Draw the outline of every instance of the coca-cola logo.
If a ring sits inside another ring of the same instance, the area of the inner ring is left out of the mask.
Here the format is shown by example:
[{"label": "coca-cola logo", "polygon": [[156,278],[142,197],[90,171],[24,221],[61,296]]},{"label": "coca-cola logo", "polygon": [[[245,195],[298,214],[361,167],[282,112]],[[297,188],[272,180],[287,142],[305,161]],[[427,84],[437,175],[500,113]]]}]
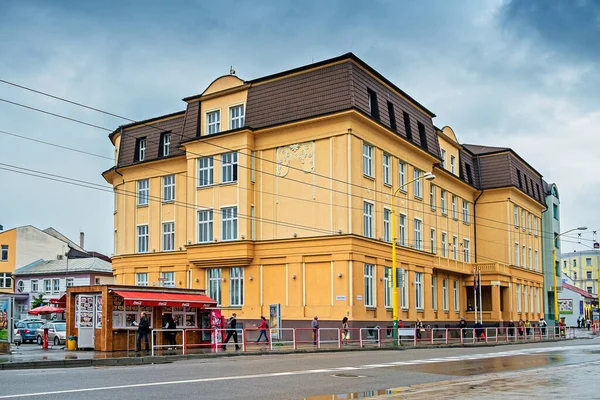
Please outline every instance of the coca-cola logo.
[{"label": "coca-cola logo", "polygon": [[167,304],[167,302],[159,302],[158,305],[161,306],[166,306]]},{"label": "coca-cola logo", "polygon": [[140,301],[133,301],[133,305],[142,305],[142,302]]},{"label": "coca-cola logo", "polygon": [[182,303],[182,306],[187,307],[191,306],[190,305],[190,303]]}]

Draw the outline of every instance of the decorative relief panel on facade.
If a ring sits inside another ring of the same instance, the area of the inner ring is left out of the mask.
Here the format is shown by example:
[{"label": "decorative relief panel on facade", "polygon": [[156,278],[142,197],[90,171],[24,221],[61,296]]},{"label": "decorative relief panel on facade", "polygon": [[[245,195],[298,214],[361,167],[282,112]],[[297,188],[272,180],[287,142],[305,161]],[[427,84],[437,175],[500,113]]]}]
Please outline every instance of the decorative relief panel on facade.
[{"label": "decorative relief panel on facade", "polygon": [[276,172],[277,176],[284,177],[288,174],[291,161],[296,160],[300,160],[300,168],[306,173],[310,173],[314,171],[314,166],[315,144],[313,140],[309,142],[299,143],[281,147],[278,147],[276,155],[277,159],[277,167]]}]

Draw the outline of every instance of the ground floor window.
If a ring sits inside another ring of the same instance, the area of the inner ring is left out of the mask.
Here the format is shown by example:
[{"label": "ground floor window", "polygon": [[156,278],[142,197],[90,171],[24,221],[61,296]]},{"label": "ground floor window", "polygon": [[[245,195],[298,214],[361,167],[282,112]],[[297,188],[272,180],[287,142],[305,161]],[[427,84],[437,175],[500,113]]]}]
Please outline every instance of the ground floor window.
[{"label": "ground floor window", "polygon": [[185,327],[187,328],[194,327],[198,327],[197,320],[197,308],[193,307],[163,307],[162,309],[164,313],[171,313],[174,320],[177,328],[181,328]]},{"label": "ground floor window", "polygon": [[140,314],[142,311],[146,313],[147,317],[150,318],[150,326],[152,326],[152,306],[140,306],[124,305],[124,299],[118,296],[113,296],[113,311],[112,315],[113,321],[113,328],[117,328],[134,327],[133,323],[134,321],[139,322],[141,318]]}]

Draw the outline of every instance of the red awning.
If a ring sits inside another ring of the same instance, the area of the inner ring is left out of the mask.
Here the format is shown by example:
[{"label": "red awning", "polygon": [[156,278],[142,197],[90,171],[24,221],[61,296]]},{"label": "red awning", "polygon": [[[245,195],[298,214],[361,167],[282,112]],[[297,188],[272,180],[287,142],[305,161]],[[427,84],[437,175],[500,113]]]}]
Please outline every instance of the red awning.
[{"label": "red awning", "polygon": [[56,304],[60,307],[66,307],[66,294],[64,294],[59,298],[51,298],[49,301],[50,304]]},{"label": "red awning", "polygon": [[114,290],[113,292],[124,299],[125,305],[152,306],[163,306],[186,307],[198,307],[203,308],[216,305],[216,301],[205,295],[199,294],[172,293],[158,292],[150,292],[126,291]]}]

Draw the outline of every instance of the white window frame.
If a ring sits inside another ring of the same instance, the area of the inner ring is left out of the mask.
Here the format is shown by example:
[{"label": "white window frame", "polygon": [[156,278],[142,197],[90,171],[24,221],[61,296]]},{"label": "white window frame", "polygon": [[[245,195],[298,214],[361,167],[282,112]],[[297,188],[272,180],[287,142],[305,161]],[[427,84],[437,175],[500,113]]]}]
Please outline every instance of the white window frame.
[{"label": "white window frame", "polygon": [[173,221],[162,222],[162,251],[175,251],[175,222]]},{"label": "white window frame", "polygon": [[538,235],[538,218],[534,216],[534,236],[537,237]]},{"label": "white window frame", "polygon": [[463,199],[462,201],[463,221],[465,224],[469,224],[470,223],[469,212],[469,202]]},{"label": "white window frame", "polygon": [[164,156],[169,156],[170,154],[171,134],[169,133],[165,133],[163,137],[163,142],[162,147],[163,145],[162,154]]},{"label": "white window frame", "polygon": [[243,104],[238,104],[240,105],[229,106],[230,126],[230,130],[242,128],[244,126],[245,118],[245,109]]},{"label": "white window frame", "polygon": [[532,232],[532,214],[528,213],[527,218],[528,233],[531,234]]},{"label": "white window frame", "polygon": [[60,293],[60,279],[58,279],[54,278],[53,280],[52,278],[52,294],[56,294]]},{"label": "white window frame", "polygon": [[229,298],[230,302],[230,306],[244,306],[244,267],[231,267],[230,270],[230,294]]},{"label": "white window frame", "polygon": [[391,308],[392,306],[392,268],[390,267],[384,267],[384,307],[387,308]]},{"label": "white window frame", "polygon": [[407,216],[404,214],[400,213],[399,216],[399,240],[400,246],[407,246],[407,225],[406,227]]},{"label": "white window frame", "polygon": [[230,241],[238,239],[238,209],[236,205],[231,207],[221,207],[221,214],[222,226],[221,233],[222,241]]},{"label": "white window frame", "polygon": [[430,202],[430,209],[433,211],[437,210],[436,209],[436,188],[434,184],[432,183],[430,183],[430,196],[429,194]]},{"label": "white window frame", "polygon": [[441,150],[441,164],[442,168],[446,169],[446,159],[447,153],[446,155],[446,150],[442,149]]},{"label": "white window frame", "polygon": [[171,202],[175,201],[175,197],[176,183],[175,175],[162,176],[163,190],[163,202]]},{"label": "white window frame", "polygon": [[148,253],[149,249],[149,226],[146,224],[137,225],[137,253]]},{"label": "white window frame", "polygon": [[415,308],[418,310],[423,310],[424,308],[423,277],[424,274],[421,272],[415,272]]},{"label": "white window frame", "polygon": [[423,195],[422,191],[423,183],[423,179],[420,177],[423,175],[423,171],[420,170],[416,168],[413,168],[413,176],[414,180],[413,185],[414,197],[421,199]]},{"label": "white window frame", "polygon": [[383,232],[384,236],[383,237],[385,242],[391,242],[391,210],[387,208],[384,208],[383,219]]},{"label": "white window frame", "polygon": [[443,277],[442,281],[443,309],[444,313],[449,311],[449,307],[448,288],[448,279]]},{"label": "white window frame", "polygon": [[142,138],[139,140],[138,153],[138,161],[140,161],[140,162],[145,160],[146,146],[147,143],[146,138]]},{"label": "white window frame", "polygon": [[137,181],[137,205],[140,206],[147,206],[149,203],[149,179],[143,179]]},{"label": "white window frame", "polygon": [[401,284],[401,308],[405,310],[408,310],[409,306],[408,281],[408,271],[405,269],[400,268]]},{"label": "white window frame", "polygon": [[8,261],[9,255],[9,246],[7,245],[1,245],[1,248],[0,261],[4,262]]},{"label": "white window frame", "polygon": [[586,260],[585,263],[586,267],[591,267],[592,265],[592,258],[587,258],[586,256]]},{"label": "white window frame", "polygon": [[535,311],[536,313],[540,313],[540,308],[541,310],[540,303],[540,289],[541,288],[537,287],[535,289]]},{"label": "white window frame", "polygon": [[532,249],[530,246],[528,249],[528,265],[529,269],[532,269],[533,267],[533,254]]},{"label": "white window frame", "polygon": [[388,154],[384,152],[382,161],[383,167],[383,181],[384,185],[391,185],[391,163],[392,159],[391,155]]},{"label": "white window frame", "polygon": [[207,209],[203,210],[197,210],[198,231],[197,238],[197,243],[208,243],[214,241],[214,213],[212,209]]},{"label": "white window frame", "polygon": [[447,257],[448,255],[448,236],[446,232],[442,232],[442,257]]},{"label": "white window frame", "polygon": [[421,219],[417,218],[414,218],[414,248],[418,250],[422,250],[423,248],[422,227],[423,224]]},{"label": "white window frame", "polygon": [[527,267],[527,255],[526,246],[524,245],[522,245],[522,254],[521,252],[522,260],[522,267],[525,268]]},{"label": "white window frame", "polygon": [[52,283],[50,279],[44,279],[43,282],[44,286],[44,290],[43,293],[47,294],[51,294],[52,290]]},{"label": "white window frame", "polygon": [[539,270],[539,253],[537,249],[535,249],[534,254],[534,270],[537,271]]},{"label": "white window frame", "polygon": [[144,287],[149,286],[148,272],[138,272],[136,273],[135,274],[136,286],[142,286]]},{"label": "white window frame", "polygon": [[525,313],[529,312],[528,286],[527,285],[523,285],[523,292],[524,304],[524,308],[523,310]]},{"label": "white window frame", "polygon": [[442,188],[440,193],[441,205],[441,211],[442,215],[447,215],[447,202],[446,204],[447,198],[447,191],[443,189]]},{"label": "white window frame", "polygon": [[365,307],[375,307],[375,301],[376,297],[374,292],[375,290],[375,286],[374,284],[376,271],[375,270],[375,265],[366,263],[364,265],[364,294],[363,299]]},{"label": "white window frame", "polygon": [[432,304],[432,309],[435,311],[437,311],[437,278],[436,276],[432,276],[431,286]]},{"label": "white window frame", "polygon": [[521,209],[521,226],[523,231],[527,230],[526,229],[526,213],[525,209]]},{"label": "white window frame", "polygon": [[399,190],[403,192],[407,191],[406,185],[407,181],[406,179],[407,173],[407,164],[403,161],[399,161],[398,165],[399,169],[398,174],[399,172]]},{"label": "white window frame", "polygon": [[373,172],[374,150],[373,146],[367,143],[363,143],[363,175],[374,179]]},{"label": "white window frame", "polygon": [[453,284],[453,293],[454,311],[459,312],[460,310],[460,306],[459,287],[459,281],[454,279]]},{"label": "white window frame", "polygon": [[430,228],[430,243],[432,255],[437,253],[436,238],[436,232],[435,228]]},{"label": "white window frame", "polygon": [[39,281],[36,279],[32,279],[30,282],[31,288],[31,292],[34,293],[38,293],[39,291]]},{"label": "white window frame", "polygon": [[160,272],[160,276],[162,279],[161,286],[164,287],[176,287],[176,285],[175,272],[171,271],[162,271]]},{"label": "white window frame", "polygon": [[217,302],[217,306],[221,306],[222,296],[222,268],[207,268],[208,293],[209,297]]},{"label": "white window frame", "polygon": [[532,285],[529,289],[530,310],[531,313],[535,312],[534,311],[534,288]]},{"label": "white window frame", "polygon": [[208,157],[201,157],[197,159],[197,168],[198,174],[197,183],[197,187],[209,186],[214,184],[214,161],[212,156]]},{"label": "white window frame", "polygon": [[207,132],[208,135],[219,133],[221,131],[220,126],[220,109],[216,110],[214,110],[206,112],[206,116]]},{"label": "white window frame", "polygon": [[458,260],[458,236],[453,235],[453,245],[452,243],[453,248],[453,258],[454,260]]},{"label": "white window frame", "polygon": [[516,307],[517,313],[521,313],[522,311],[521,302],[522,304],[521,291],[521,284],[516,284]]},{"label": "white window frame", "polygon": [[514,226],[517,228],[519,227],[519,216],[518,207],[515,203],[513,211]]},{"label": "white window frame", "polygon": [[452,217],[454,220],[458,220],[457,200],[458,198],[456,195],[452,194],[452,200],[451,204],[452,210]]},{"label": "white window frame", "polygon": [[514,256],[515,260],[514,261],[514,265],[518,267],[520,266],[520,247],[518,242],[515,242],[514,251]]},{"label": "white window frame", "polygon": [[456,157],[453,155],[451,155],[450,158],[450,165],[451,169],[450,170],[452,174],[455,174],[456,166]]},{"label": "white window frame", "polygon": [[363,204],[363,233],[365,237],[374,238],[374,220],[373,216],[374,208],[374,203],[365,200]]},{"label": "white window frame", "polygon": [[594,278],[591,277],[593,276],[593,272],[591,271],[586,271],[586,280],[590,280]]},{"label": "white window frame", "polygon": [[463,261],[469,263],[470,261],[470,240],[468,239],[463,239]]},{"label": "white window frame", "polygon": [[229,153],[225,153],[221,155],[222,165],[222,174],[221,178],[222,183],[226,183],[237,182],[238,178],[238,152],[231,152]]}]

